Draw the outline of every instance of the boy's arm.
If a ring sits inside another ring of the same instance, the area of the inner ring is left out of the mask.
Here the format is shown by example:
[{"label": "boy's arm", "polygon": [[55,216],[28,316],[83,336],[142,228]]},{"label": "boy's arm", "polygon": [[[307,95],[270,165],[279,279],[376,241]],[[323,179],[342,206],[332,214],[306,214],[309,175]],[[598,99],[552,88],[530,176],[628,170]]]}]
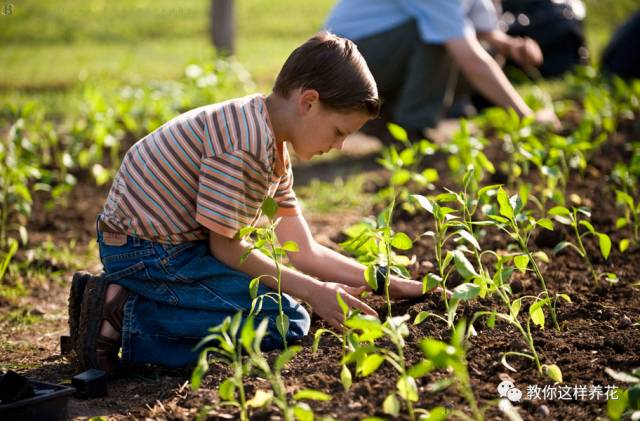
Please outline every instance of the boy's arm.
[{"label": "boy's arm", "polygon": [[[288,253],[289,260],[300,271],[328,282],[335,282],[355,287],[365,287],[370,290],[364,279],[365,266],[352,259],[342,255],[316,242],[313,237],[306,221],[302,215],[283,216],[276,229],[277,236],[280,242],[289,241],[294,241],[298,244],[300,251]],[[416,281],[403,279],[396,276],[391,276],[390,295],[395,298],[410,297],[416,297],[422,295],[422,283]]]},{"label": "boy's arm", "polygon": [[[309,276],[286,267],[281,267],[281,285],[282,291],[309,303],[319,316],[335,327],[339,327],[343,321],[343,314],[337,303],[336,294],[340,293],[342,298],[349,307],[360,309],[365,313],[377,317],[377,312],[355,297],[365,289],[352,287],[335,283],[323,283]],[[260,278],[261,282],[273,290],[277,290],[277,284],[275,280],[276,268],[272,260],[262,253],[255,250],[250,253],[244,262],[240,264],[240,258],[250,245],[246,240],[229,239],[210,230],[209,242],[211,253],[221,262],[234,269],[245,273],[252,277],[263,275],[273,275]]]}]

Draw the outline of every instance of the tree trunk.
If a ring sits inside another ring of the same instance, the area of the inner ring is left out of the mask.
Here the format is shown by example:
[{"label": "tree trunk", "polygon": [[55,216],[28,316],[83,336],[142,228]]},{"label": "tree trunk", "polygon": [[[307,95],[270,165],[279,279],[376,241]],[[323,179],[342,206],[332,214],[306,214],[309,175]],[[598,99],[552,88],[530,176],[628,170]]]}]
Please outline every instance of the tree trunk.
[{"label": "tree trunk", "polygon": [[211,32],[212,40],[218,54],[223,55],[230,55],[234,54],[235,46],[235,24],[234,17],[233,0],[211,0]]}]

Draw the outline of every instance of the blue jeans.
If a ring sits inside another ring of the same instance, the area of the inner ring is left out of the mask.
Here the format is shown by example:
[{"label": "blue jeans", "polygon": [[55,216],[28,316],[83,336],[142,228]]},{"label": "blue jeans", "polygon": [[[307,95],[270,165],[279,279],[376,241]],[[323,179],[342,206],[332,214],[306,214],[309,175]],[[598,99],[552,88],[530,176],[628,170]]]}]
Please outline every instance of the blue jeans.
[{"label": "blue jeans", "polygon": [[[220,324],[226,316],[231,316],[241,310],[247,316],[252,305],[249,290],[250,277],[227,266],[218,260],[210,253],[207,241],[188,242],[174,245],[158,243],[127,235],[126,245],[114,246],[105,244],[102,233],[98,231],[97,236],[101,258],[105,271],[105,281],[120,285],[133,293],[125,305],[122,334],[122,361],[131,364],[153,364],[172,368],[183,367],[195,364],[199,351],[193,349],[201,339],[209,333],[207,328]],[[287,336],[288,341],[298,341],[309,332],[310,318],[305,308],[291,297],[283,293],[283,310],[291,322]],[[281,348],[284,342],[277,330],[275,321],[278,311],[277,305],[273,300],[266,299],[255,323],[267,316],[269,320],[269,334],[263,339],[262,350]],[[262,294],[272,291],[261,283],[257,294]]]}]

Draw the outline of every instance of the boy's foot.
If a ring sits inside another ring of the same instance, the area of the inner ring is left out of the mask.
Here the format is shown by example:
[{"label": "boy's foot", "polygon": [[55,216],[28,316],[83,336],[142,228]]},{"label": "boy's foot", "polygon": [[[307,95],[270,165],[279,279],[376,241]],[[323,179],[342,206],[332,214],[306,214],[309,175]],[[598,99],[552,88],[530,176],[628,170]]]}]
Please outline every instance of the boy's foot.
[{"label": "boy's foot", "polygon": [[114,284],[107,284],[103,278],[92,278],[88,282],[84,293],[79,323],[79,333],[76,348],[81,371],[93,368],[104,370],[110,376],[116,375],[119,367],[118,353],[120,348],[120,333],[122,329],[124,306],[130,295],[126,289]]}]

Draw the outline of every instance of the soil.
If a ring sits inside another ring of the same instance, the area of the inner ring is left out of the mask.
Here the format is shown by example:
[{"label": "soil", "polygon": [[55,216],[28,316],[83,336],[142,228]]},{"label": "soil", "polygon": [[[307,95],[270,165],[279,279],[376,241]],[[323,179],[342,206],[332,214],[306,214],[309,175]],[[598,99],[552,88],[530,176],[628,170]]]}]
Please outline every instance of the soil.
[{"label": "soil", "polygon": [[[556,237],[536,235],[535,245],[551,257],[550,263],[541,266],[550,291],[568,294],[572,302],[559,304],[558,313],[561,331],[556,331],[548,324],[544,330],[534,329],[535,343],[543,363],[556,364],[561,368],[565,386],[613,385],[625,387],[604,373],[605,367],[625,371],[640,366],[640,289],[632,284],[640,282],[640,250],[634,248],[621,255],[614,247],[608,260],[600,259],[596,242],[587,241],[587,247],[597,271],[617,273],[618,283],[595,286],[580,257],[572,251],[553,256],[552,249],[558,239],[571,234],[560,229]],[[110,383],[108,397],[90,400],[71,399],[70,414],[75,420],[100,415],[112,419],[194,419],[205,405],[211,405],[207,419],[238,419],[232,407],[217,406],[217,385],[230,374],[224,366],[213,365],[200,390],[193,393],[187,383],[191,370],[141,369],[130,376]],[[593,419],[606,416],[606,400],[527,400],[527,386],[553,385],[540,375],[528,360],[509,359],[517,372],[508,371],[500,362],[501,352],[524,351],[526,347],[513,327],[499,322],[491,330],[482,322],[476,322],[477,335],[471,338],[467,355],[473,390],[481,406],[489,405],[486,419],[504,419],[494,404],[498,399],[497,385],[508,378],[522,391],[525,399],[515,404],[523,419]],[[40,315],[41,320],[31,325],[0,321],[0,367],[13,369],[24,375],[51,382],[66,382],[75,372],[71,362],[59,353],[59,335],[66,334],[66,303],[71,271],[84,268],[67,267],[66,282],[46,282],[33,289],[30,296],[0,303],[1,314],[21,309]],[[303,388],[313,388],[334,396],[330,402],[309,402],[317,415],[328,415],[341,419],[359,419],[373,415],[385,417],[381,410],[383,400],[395,387],[396,372],[386,363],[371,377],[355,379],[350,391],[344,392],[339,377],[340,343],[325,335],[317,353],[312,353],[313,332],[325,324],[315,317],[310,335],[303,341],[303,349],[282,373],[290,392]],[[93,241],[95,216],[100,210],[108,190],[83,181],[70,197],[71,206],[55,213],[44,212],[42,197],[36,201],[30,231],[34,242],[50,236],[61,242],[73,238],[82,246]],[[613,230],[615,218],[620,212],[615,206],[615,194],[605,178],[615,162],[626,158],[624,147],[625,136],[618,136],[603,146],[583,175],[573,174],[568,193],[577,193],[593,210],[592,221],[596,227],[610,234],[615,245],[624,234]],[[469,413],[465,400],[451,387],[439,393],[429,392],[429,385],[448,373],[437,371],[417,380],[420,398],[414,407],[428,409],[440,405],[457,408]],[[417,326],[411,326],[405,352],[410,365],[421,359],[418,342],[426,336],[448,341],[449,331],[443,322],[431,318]],[[309,218],[315,235],[332,248],[343,239],[341,230],[357,220],[356,216],[332,215]],[[414,237],[432,227],[431,218],[422,212],[414,215],[398,211],[394,227]],[[434,265],[432,243],[421,239],[410,252],[418,257],[409,270],[415,279],[421,279]],[[394,302],[393,313],[414,316],[421,310],[444,312],[439,296],[429,295],[425,300]],[[512,287],[522,295],[538,293],[537,281],[529,274],[514,273]],[[470,318],[475,311],[499,308],[499,303],[488,299],[461,304],[458,316]],[[481,240],[482,248],[507,249],[508,243],[505,237],[490,231]],[[254,376],[246,380],[249,394],[259,388],[266,388],[265,380]],[[275,409],[253,412],[253,419],[276,419],[280,416]],[[385,303],[381,297],[368,297],[367,302],[385,315]],[[493,145],[487,153],[494,163],[502,156]],[[432,165],[444,170],[445,162],[437,156]],[[90,270],[97,271],[100,267],[95,255]]]}]

